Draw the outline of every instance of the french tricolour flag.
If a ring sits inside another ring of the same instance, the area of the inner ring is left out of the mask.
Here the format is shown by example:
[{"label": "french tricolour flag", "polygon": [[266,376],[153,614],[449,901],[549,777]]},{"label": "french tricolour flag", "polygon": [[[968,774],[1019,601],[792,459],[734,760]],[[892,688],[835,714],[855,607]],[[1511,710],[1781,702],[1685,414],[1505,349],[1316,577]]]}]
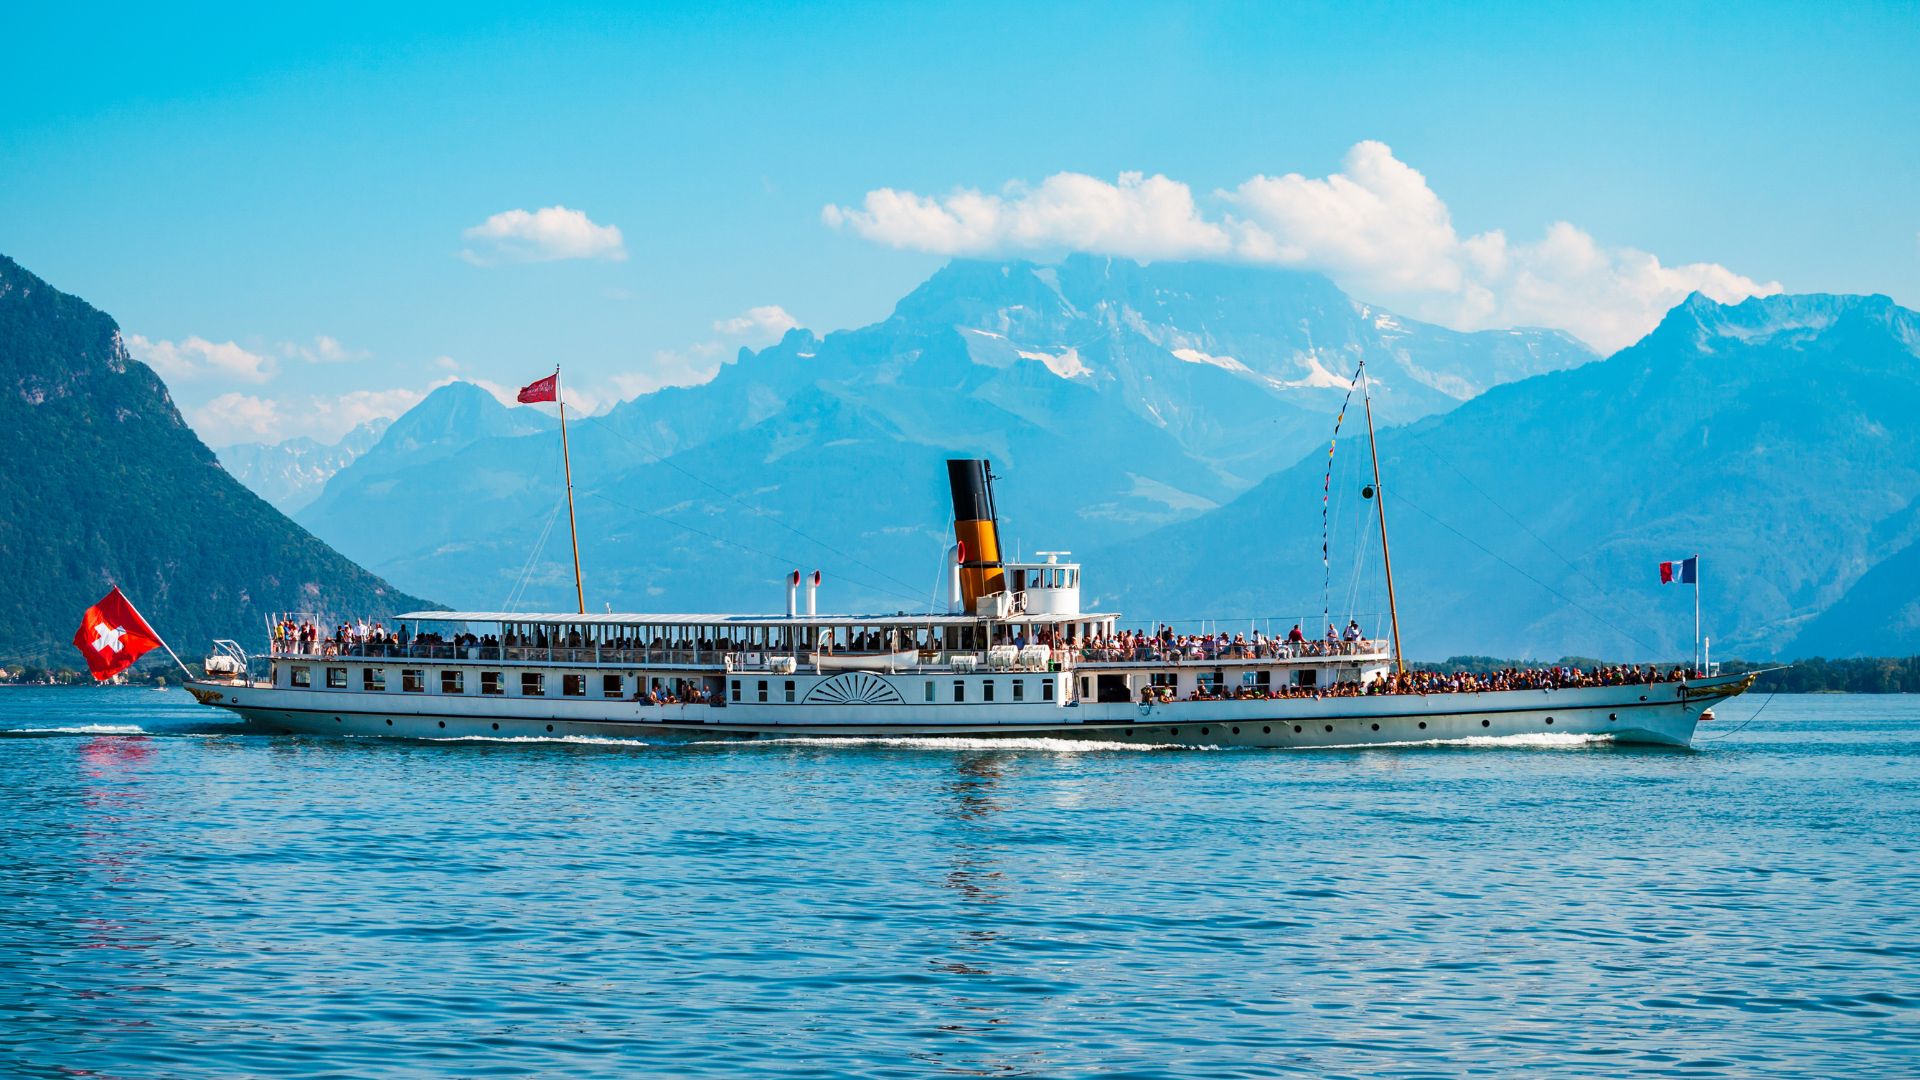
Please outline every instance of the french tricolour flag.
[{"label": "french tricolour flag", "polygon": [[1697,568],[1698,556],[1678,561],[1667,561],[1660,563],[1660,580],[1662,584],[1677,583],[1697,583]]}]

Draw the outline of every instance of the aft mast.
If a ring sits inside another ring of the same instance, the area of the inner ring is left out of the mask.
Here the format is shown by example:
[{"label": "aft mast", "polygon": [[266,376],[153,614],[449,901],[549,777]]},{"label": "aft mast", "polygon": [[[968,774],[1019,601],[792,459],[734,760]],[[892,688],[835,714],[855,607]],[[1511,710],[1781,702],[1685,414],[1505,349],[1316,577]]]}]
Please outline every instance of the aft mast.
[{"label": "aft mast", "polygon": [[1385,576],[1388,594],[1394,661],[1398,672],[1404,673],[1405,667],[1402,655],[1391,560],[1377,450],[1364,359],[1359,367],[1368,432],[1373,478],[1373,494],[1379,521]]}]

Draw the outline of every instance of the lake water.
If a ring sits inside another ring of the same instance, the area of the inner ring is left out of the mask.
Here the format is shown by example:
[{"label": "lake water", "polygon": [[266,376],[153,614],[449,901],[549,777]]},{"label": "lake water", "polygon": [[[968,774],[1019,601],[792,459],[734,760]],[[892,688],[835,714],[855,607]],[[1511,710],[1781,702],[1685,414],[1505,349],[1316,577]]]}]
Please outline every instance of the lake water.
[{"label": "lake water", "polygon": [[0,689],[0,1074],[31,1076],[1169,1076],[1754,1075],[1811,1077],[1920,1075],[1920,698],[1752,696],[1723,705],[1693,753],[1529,737],[1522,745],[1319,751],[1083,749],[1070,744],[414,742],[249,736],[177,691]]}]

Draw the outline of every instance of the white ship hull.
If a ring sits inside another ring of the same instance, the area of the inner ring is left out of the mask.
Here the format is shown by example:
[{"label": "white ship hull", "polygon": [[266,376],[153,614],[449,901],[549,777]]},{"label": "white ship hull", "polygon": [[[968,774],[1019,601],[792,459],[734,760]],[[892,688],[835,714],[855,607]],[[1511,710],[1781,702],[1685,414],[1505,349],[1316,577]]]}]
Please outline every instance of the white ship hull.
[{"label": "white ship hull", "polygon": [[1403,744],[1547,734],[1603,737],[1622,743],[1686,747],[1709,705],[1747,689],[1752,677],[1727,676],[1657,684],[1447,694],[1191,701],[1160,704],[1043,702],[964,705],[859,704],[830,706],[757,703],[651,705],[629,701],[374,695],[216,682],[191,684],[203,702],[231,710],[261,730],[323,735],[417,738],[741,738],[1034,737],[1167,745],[1293,748]]}]

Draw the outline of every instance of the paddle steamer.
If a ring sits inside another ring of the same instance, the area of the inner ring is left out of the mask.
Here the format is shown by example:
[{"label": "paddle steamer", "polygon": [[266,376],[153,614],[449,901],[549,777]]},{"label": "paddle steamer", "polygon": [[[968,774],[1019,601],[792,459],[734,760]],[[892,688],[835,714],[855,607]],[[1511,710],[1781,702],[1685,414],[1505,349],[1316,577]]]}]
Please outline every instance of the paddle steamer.
[{"label": "paddle steamer", "polygon": [[1037,561],[1002,560],[988,463],[966,458],[947,463],[956,525],[949,561],[949,601],[942,613],[817,614],[818,572],[804,583],[797,570],[788,578],[786,614],[526,614],[510,612],[415,611],[395,616],[405,643],[305,640],[278,641],[264,658],[225,640],[191,689],[203,703],[231,710],[262,729],[298,733],[414,737],[1035,737],[1142,744],[1285,747],[1386,744],[1542,734],[1606,736],[1616,741],[1686,746],[1707,708],[1750,687],[1752,676],[1685,676],[1611,685],[1434,693],[1361,692],[1399,668],[1396,614],[1393,638],[1170,647],[1155,637],[1116,651],[1119,615],[1082,609],[1082,566],[1054,552]]}]

